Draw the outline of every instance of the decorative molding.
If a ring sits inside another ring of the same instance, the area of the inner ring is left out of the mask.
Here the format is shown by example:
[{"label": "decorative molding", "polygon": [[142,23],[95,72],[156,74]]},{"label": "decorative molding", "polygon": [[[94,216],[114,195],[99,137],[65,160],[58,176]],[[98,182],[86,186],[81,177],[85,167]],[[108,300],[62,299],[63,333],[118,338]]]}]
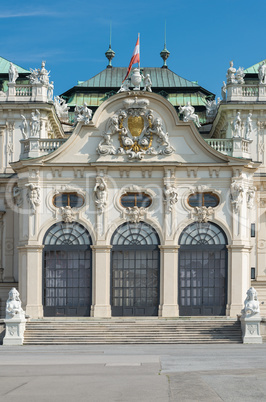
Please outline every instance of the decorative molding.
[{"label": "decorative molding", "polygon": [[107,186],[106,182],[103,177],[98,177],[100,176],[96,177],[96,183],[94,189],[94,196],[96,208],[99,214],[102,214],[104,211],[107,205],[108,192],[107,191]]},{"label": "decorative molding", "polygon": [[203,206],[201,207],[194,207],[194,209],[192,213],[191,212],[192,217],[200,223],[205,223],[209,221],[214,212],[214,209],[211,207],[207,207]]},{"label": "decorative molding", "polygon": [[127,220],[128,221],[132,223],[139,223],[140,221],[140,220],[144,219],[145,213],[146,213],[146,209],[142,207],[133,206],[135,207],[131,207],[125,208],[125,209],[124,213]]}]

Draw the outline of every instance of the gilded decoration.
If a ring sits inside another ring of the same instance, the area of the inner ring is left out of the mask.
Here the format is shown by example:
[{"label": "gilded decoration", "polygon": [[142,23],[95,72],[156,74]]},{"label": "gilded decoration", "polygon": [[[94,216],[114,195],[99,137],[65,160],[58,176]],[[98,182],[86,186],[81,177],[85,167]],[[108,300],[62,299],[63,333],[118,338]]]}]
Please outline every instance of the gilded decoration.
[{"label": "gilded decoration", "polygon": [[[108,119],[106,130],[103,134],[103,138],[100,142],[97,148],[97,152],[101,155],[110,155],[119,154],[125,155],[130,159],[142,159],[146,155],[169,155],[173,153],[174,149],[170,144],[168,134],[164,131],[162,119],[154,116],[154,112],[147,108],[149,105],[149,100],[135,97],[134,99],[130,98],[125,100],[123,103],[124,108],[117,111],[113,116]],[[117,134],[119,143],[119,148],[114,147],[113,139]]]}]

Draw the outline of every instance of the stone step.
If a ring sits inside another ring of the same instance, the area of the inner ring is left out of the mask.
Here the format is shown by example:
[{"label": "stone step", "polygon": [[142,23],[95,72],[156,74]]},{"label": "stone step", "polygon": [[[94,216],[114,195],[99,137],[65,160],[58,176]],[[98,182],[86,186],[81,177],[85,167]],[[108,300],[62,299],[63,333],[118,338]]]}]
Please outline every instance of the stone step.
[{"label": "stone step", "polygon": [[146,319],[140,320],[136,319],[108,320],[68,320],[39,320],[27,322],[24,340],[24,344],[28,345],[89,344],[157,344],[204,343],[242,343],[240,322],[232,320],[223,319],[215,320],[182,320]]}]

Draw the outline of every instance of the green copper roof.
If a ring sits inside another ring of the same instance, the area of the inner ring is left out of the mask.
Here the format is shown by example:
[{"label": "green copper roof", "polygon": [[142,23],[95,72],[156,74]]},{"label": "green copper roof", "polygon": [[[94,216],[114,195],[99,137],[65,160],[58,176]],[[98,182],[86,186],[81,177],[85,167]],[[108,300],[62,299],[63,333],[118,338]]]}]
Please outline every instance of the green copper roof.
[{"label": "green copper roof", "polygon": [[264,61],[266,64],[266,59],[264,60],[263,60],[256,64],[244,70],[245,73],[248,74],[258,74],[258,69],[260,64]]},{"label": "green copper roof", "polygon": [[[149,68],[141,68],[143,75],[149,74],[154,88],[158,87],[161,88],[165,87],[169,88],[184,87],[199,87],[199,85],[193,82],[187,80],[179,76],[167,68]],[[127,67],[113,67],[111,68],[107,68],[95,76],[88,80],[83,82],[78,82],[78,87],[101,88],[118,88],[120,87],[125,76],[127,71]]]},{"label": "green copper roof", "polygon": [[[1,57],[0,58],[0,74],[8,74],[9,69],[10,65],[10,61],[7,60]],[[19,66],[14,63],[13,63],[16,68],[17,68],[19,74],[20,73],[29,73],[31,72]]]}]

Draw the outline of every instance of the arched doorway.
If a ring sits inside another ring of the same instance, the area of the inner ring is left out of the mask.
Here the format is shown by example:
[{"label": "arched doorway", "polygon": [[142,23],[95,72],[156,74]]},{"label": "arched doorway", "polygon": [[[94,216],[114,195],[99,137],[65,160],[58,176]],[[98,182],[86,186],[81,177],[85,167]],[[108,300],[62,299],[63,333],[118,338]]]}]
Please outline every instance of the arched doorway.
[{"label": "arched doorway", "polygon": [[215,224],[209,222],[205,223],[195,222],[186,227],[180,236],[179,242],[180,246],[179,253],[179,312],[181,316],[214,315],[225,315],[227,299],[227,239],[225,234],[221,228]]},{"label": "arched doorway", "polygon": [[43,304],[45,316],[89,316],[91,304],[91,247],[91,238],[87,230],[81,225],[77,223],[68,223],[60,222],[53,225],[46,233],[44,239],[43,262]]},{"label": "arched doorway", "polygon": [[159,238],[157,232],[149,225],[143,222],[139,223],[126,223],[120,226],[113,235],[111,242],[113,246],[112,250],[111,269],[111,303],[113,316],[158,316],[159,294],[160,256],[159,247]]}]

